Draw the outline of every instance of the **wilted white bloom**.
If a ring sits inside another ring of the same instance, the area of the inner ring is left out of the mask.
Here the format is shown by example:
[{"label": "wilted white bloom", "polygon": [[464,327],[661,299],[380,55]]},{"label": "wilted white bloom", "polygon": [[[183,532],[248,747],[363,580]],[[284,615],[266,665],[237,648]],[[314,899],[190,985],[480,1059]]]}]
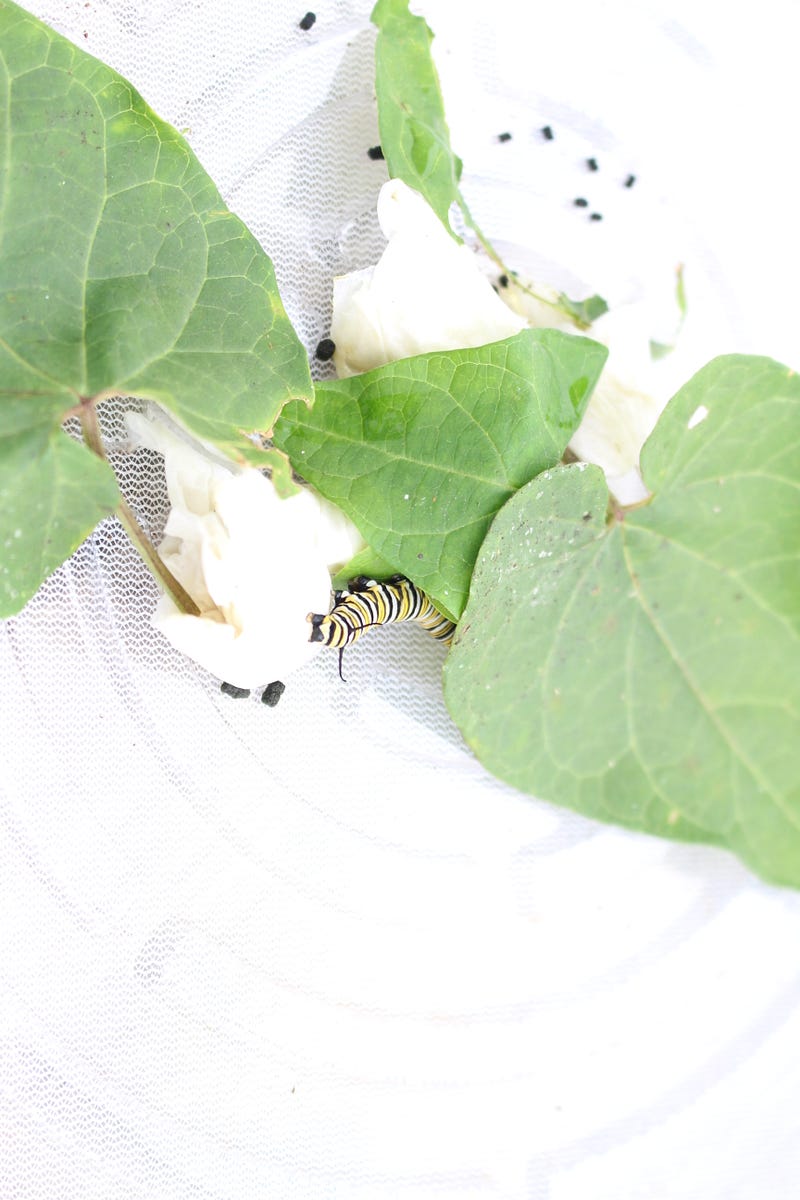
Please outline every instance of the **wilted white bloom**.
[{"label": "wilted white bloom", "polygon": [[310,644],[307,612],[327,612],[330,596],[330,568],[343,562],[364,545],[356,529],[338,510],[309,489],[280,500],[271,481],[254,468],[239,468],[218,457],[214,451],[160,421],[131,413],[125,418],[134,441],[163,455],[171,509],[158,554],[200,608],[200,617],[178,612],[169,596],[161,596],[153,623],[173,645],[221,679],[244,688],[285,679],[316,652],[320,644]]},{"label": "wilted white bloom", "polygon": [[618,307],[598,319],[593,325],[589,335],[608,346],[609,356],[580,425],[569,445],[581,460],[597,463],[604,470],[610,490],[621,503],[633,503],[649,495],[639,472],[639,458],[642,447],[652,431],[672,392],[650,355],[646,317],[640,305]]},{"label": "wilted white bloom", "polygon": [[526,326],[525,320],[508,309],[482,273],[471,250],[455,241],[421,195],[396,178],[383,185],[378,200],[378,218],[388,244],[376,266],[335,279],[331,336],[336,346],[334,361],[339,377],[357,374],[402,358],[434,351],[478,346],[510,336]]},{"label": "wilted white bloom", "polygon": [[649,495],[639,471],[639,458],[642,446],[654,428],[662,408],[652,396],[630,387],[606,368],[603,372],[591,397],[581,424],[570,442],[570,448],[583,461],[596,464],[603,469],[609,489],[622,504],[631,504]]}]

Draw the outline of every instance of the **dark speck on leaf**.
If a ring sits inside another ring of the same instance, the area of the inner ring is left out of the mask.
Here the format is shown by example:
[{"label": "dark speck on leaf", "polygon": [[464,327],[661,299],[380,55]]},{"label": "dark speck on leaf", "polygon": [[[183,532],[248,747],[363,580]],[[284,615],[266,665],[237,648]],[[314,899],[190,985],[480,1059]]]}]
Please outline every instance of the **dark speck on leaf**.
[{"label": "dark speck on leaf", "polygon": [[636,176],[632,174],[625,179],[624,185],[627,189],[633,186],[636,180]]},{"label": "dark speck on leaf", "polygon": [[309,11],[304,16],[299,23],[299,28],[305,31],[309,31],[316,21],[316,13]]},{"label": "dark speck on leaf", "polygon": [[586,165],[590,171],[597,171],[599,168],[597,161],[594,157],[586,159]]},{"label": "dark speck on leaf", "polygon": [[586,521],[591,520],[592,516],[591,512],[585,512],[582,517],[583,521]]},{"label": "dark speck on leaf", "polygon": [[546,141],[553,140],[554,134],[552,127],[546,124],[541,130],[541,132]]},{"label": "dark speck on leaf", "polygon": [[499,285],[503,288],[507,288],[509,284],[509,280],[508,275],[504,273],[505,274],[501,274],[498,280]]},{"label": "dark speck on leaf", "polygon": [[498,136],[498,141],[502,143],[510,141],[512,138],[512,134],[507,131],[503,131]]},{"label": "dark speck on leaf", "polygon": [[384,154],[381,146],[377,145],[368,149],[367,153],[369,158],[374,161],[384,160]]},{"label": "dark speck on leaf", "polygon": [[247,698],[250,694],[250,689],[240,687],[226,682],[221,682],[220,691],[236,699],[243,698]]},{"label": "dark speck on leaf", "polygon": [[285,684],[280,681],[272,681],[264,690],[261,697],[262,703],[269,707],[275,707],[278,703],[285,690]]},{"label": "dark speck on leaf", "polygon": [[329,338],[324,338],[319,343],[316,349],[316,357],[321,361],[329,361],[333,356],[336,349],[335,342]]}]

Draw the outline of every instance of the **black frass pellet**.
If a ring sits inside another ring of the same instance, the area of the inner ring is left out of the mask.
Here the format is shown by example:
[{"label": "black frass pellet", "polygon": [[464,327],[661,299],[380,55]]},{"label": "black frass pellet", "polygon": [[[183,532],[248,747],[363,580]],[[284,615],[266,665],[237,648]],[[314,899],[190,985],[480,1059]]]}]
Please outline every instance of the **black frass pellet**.
[{"label": "black frass pellet", "polygon": [[278,703],[285,690],[285,684],[280,681],[272,681],[264,690],[261,697],[262,703],[269,707],[275,707]]},{"label": "black frass pellet", "polygon": [[379,144],[368,149],[367,153],[369,158],[374,161],[384,160],[384,154],[381,146]]},{"label": "black frass pellet", "polygon": [[309,11],[303,17],[299,23],[299,28],[304,31],[309,31],[316,21],[316,13]]},{"label": "black frass pellet", "polygon": [[554,139],[554,133],[552,128],[550,125],[546,125],[541,128],[541,132],[544,138],[549,141]]},{"label": "black frass pellet", "polygon": [[334,355],[336,348],[335,342],[330,338],[324,338],[318,343],[315,354],[318,360],[323,361],[329,361]]},{"label": "black frass pellet", "polygon": [[220,686],[220,691],[225,694],[235,699],[246,698],[250,696],[250,689],[239,687],[227,682],[222,682]]}]

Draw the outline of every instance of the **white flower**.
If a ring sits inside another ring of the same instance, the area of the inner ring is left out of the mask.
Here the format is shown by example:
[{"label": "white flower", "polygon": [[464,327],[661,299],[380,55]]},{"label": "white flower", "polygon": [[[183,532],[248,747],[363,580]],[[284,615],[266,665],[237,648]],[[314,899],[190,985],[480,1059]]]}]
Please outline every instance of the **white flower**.
[{"label": "white flower", "polygon": [[609,347],[609,357],[590,399],[581,424],[570,442],[570,447],[580,459],[597,464],[603,469],[610,490],[621,503],[633,503],[649,495],[639,472],[639,459],[642,446],[652,431],[671,394],[650,355],[646,312],[638,304],[618,307],[598,319],[593,325],[589,335]]},{"label": "white flower", "polygon": [[357,531],[338,510],[309,489],[282,501],[268,478],[253,468],[239,468],[216,456],[216,452],[163,422],[130,412],[125,419],[134,441],[163,455],[171,509],[158,554],[201,609],[200,617],[178,612],[170,598],[161,597],[154,616],[154,624],[174,646],[221,679],[248,688],[287,678],[320,648],[309,642],[308,612],[327,612],[330,599],[330,567],[343,563],[364,544]]},{"label": "white flower", "polygon": [[331,336],[336,346],[334,361],[339,377],[357,374],[398,359],[432,351],[479,346],[511,336],[525,326],[525,320],[507,309],[482,273],[471,250],[455,241],[421,195],[396,178],[383,185],[378,200],[378,220],[389,242],[376,266],[335,279]]}]

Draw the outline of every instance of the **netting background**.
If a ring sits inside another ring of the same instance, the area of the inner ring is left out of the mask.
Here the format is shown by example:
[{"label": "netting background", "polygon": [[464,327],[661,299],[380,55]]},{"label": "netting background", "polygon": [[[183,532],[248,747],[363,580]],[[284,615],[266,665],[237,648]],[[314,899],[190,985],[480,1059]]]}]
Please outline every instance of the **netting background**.
[{"label": "netting background", "polygon": [[[728,854],[625,834],[522,796],[491,779],[464,749],[440,699],[442,649],[413,628],[387,629],[348,654],[345,686],[323,654],[293,678],[277,709],[220,695],[217,681],[173,651],[148,624],[156,589],[115,523],[107,522],[0,633],[0,1196],[5,1200],[142,1200],[421,1197],[478,1200],[794,1200],[800,1187],[800,897],[759,883]],[[465,190],[479,222],[519,266],[563,287],[592,287],[618,303],[639,298],[685,261],[691,313],[686,336],[701,358],[735,348],[797,361],[794,50],[800,25],[796,5],[767,0],[753,17],[718,2],[537,6],[514,0],[481,5],[430,0],[420,6],[434,28],[454,143],[465,161]],[[383,246],[373,210],[386,167],[365,154],[378,141],[368,0],[321,0],[312,31],[297,28],[305,6],[284,0],[37,0],[35,13],[128,76],[160,114],[182,129],[226,199],[272,255],[287,309],[310,353],[329,327],[332,275],[374,262]],[[166,511],[158,456],[142,451],[114,456],[124,488],[149,528],[158,532]],[[588,190],[604,221],[590,224],[571,204]],[[108,406],[105,432],[121,435],[120,406]],[[583,161],[593,154],[603,168],[589,180]]]}]

